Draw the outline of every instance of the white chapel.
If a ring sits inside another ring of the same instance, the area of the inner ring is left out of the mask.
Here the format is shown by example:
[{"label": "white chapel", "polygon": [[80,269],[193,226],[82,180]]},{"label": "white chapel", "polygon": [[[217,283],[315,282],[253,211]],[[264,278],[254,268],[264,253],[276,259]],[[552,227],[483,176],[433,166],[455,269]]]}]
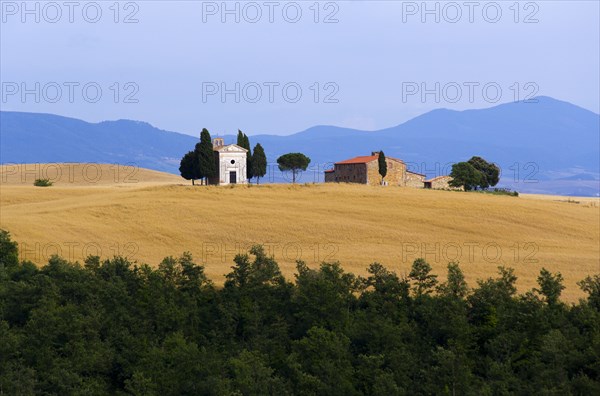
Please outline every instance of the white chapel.
[{"label": "white chapel", "polygon": [[237,184],[247,184],[247,150],[235,144],[224,145],[224,138],[213,138],[213,150],[215,154],[215,159],[217,166],[217,176],[209,180],[210,184],[222,185]]}]

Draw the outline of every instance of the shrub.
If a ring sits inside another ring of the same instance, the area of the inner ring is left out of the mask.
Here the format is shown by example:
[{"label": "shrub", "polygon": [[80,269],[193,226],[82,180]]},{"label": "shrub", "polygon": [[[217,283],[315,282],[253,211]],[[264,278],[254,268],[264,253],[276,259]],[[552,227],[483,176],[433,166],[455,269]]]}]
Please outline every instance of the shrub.
[{"label": "shrub", "polygon": [[493,189],[484,189],[474,190],[474,192],[487,194],[498,195],[505,195],[518,197],[519,195],[518,191],[513,191],[509,189],[505,188],[495,188]]},{"label": "shrub", "polygon": [[54,184],[48,179],[36,179],[34,182],[34,186],[42,187],[46,187],[51,186]]}]

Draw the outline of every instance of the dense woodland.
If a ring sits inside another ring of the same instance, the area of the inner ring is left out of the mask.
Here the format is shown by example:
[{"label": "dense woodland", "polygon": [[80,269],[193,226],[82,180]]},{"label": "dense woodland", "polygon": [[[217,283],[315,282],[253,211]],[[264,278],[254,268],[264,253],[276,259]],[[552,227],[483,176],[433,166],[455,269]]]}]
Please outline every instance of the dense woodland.
[{"label": "dense woodland", "polygon": [[246,255],[237,255],[223,287],[215,287],[189,254],[164,259],[156,269],[117,257],[106,261],[92,256],[79,265],[54,256],[43,268],[18,259],[18,248],[5,231],[0,232],[0,395],[50,394],[55,395],[396,395],[506,395],[585,395],[600,394],[600,274],[579,282],[588,297],[573,306],[561,302],[562,276],[541,270],[538,288],[518,296],[513,270],[501,267],[497,275],[469,288],[457,263],[449,263],[447,281],[439,281],[425,261],[416,259],[409,275],[401,277],[377,263],[368,266],[368,276],[361,277],[345,272],[339,263],[324,263],[314,270],[299,261],[294,281],[283,278],[276,262],[257,245]]}]

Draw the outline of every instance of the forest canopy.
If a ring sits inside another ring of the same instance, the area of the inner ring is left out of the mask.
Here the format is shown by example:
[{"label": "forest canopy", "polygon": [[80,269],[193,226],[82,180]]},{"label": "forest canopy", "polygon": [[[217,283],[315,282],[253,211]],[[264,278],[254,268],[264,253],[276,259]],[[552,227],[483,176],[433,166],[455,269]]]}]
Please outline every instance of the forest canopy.
[{"label": "forest canopy", "polygon": [[298,261],[294,283],[284,278],[275,260],[257,245],[247,254],[236,256],[223,287],[216,287],[189,253],[166,258],[156,267],[134,263],[120,257],[105,260],[91,256],[82,263],[70,263],[54,255],[41,269],[30,262],[18,260],[17,245],[6,231],[0,231],[0,394],[13,395],[47,394],[186,395],[427,395],[431,394],[470,395],[541,394],[579,395],[600,394],[600,275],[589,276],[579,284],[589,297],[571,305],[560,302],[562,275],[542,269],[538,279],[539,287],[520,295],[516,291],[516,277],[510,268],[499,267],[497,276],[481,280],[471,289],[458,263],[449,263],[446,280],[441,282],[424,259],[416,259],[408,276],[400,276],[377,263],[370,264],[363,278],[344,271],[341,263],[323,263],[316,269]]}]

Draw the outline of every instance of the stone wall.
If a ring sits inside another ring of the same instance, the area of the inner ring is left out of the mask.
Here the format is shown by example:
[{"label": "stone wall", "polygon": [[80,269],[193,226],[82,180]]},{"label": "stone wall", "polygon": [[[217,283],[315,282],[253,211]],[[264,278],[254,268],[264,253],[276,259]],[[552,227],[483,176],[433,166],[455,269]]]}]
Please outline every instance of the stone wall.
[{"label": "stone wall", "polygon": [[455,190],[463,190],[463,188],[459,187],[452,187],[448,184],[452,179],[452,177],[448,176],[440,176],[430,180],[432,190],[433,189]]},{"label": "stone wall", "polygon": [[367,168],[366,164],[362,163],[357,163],[353,164],[336,164],[335,167],[334,177],[334,181],[339,182],[357,183],[366,184],[367,182]]},{"label": "stone wall", "polygon": [[325,172],[324,181],[327,182],[335,182],[335,171],[333,172]]},{"label": "stone wall", "polygon": [[406,172],[405,186],[409,187],[418,188],[423,188],[424,186],[425,176],[423,175],[411,172]]},{"label": "stone wall", "polygon": [[[389,185],[401,186],[405,186],[406,169],[406,165],[402,162],[392,158],[386,158],[387,169],[387,173],[384,179]],[[376,160],[368,163],[367,168],[368,177],[367,178],[368,184],[373,185],[381,185],[381,178],[379,171],[378,161]]]}]

